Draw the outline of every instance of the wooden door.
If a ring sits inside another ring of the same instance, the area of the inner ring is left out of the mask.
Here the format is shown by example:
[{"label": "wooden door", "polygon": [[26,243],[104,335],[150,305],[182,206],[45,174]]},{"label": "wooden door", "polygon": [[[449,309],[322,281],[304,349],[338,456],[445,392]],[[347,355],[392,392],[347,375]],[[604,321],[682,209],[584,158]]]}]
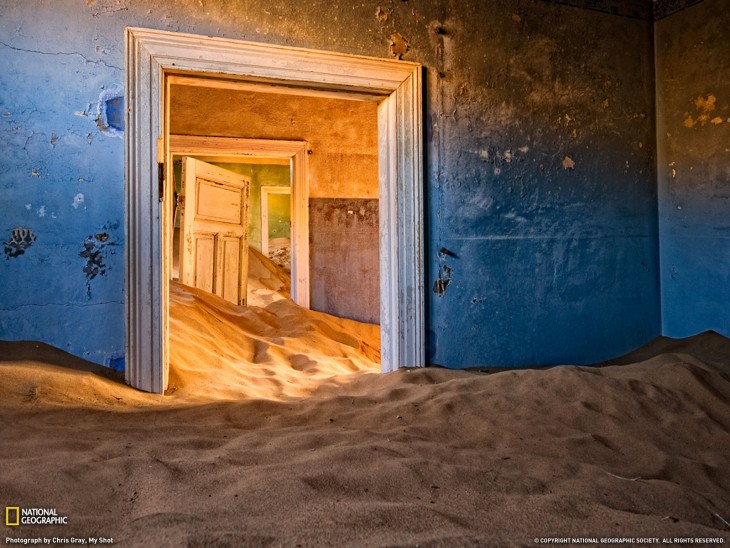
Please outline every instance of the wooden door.
[{"label": "wooden door", "polygon": [[248,266],[248,208],[250,179],[235,173],[189,157],[184,157],[182,174],[184,203],[182,216],[181,239],[180,275],[182,283],[213,293],[235,304],[246,305]]}]

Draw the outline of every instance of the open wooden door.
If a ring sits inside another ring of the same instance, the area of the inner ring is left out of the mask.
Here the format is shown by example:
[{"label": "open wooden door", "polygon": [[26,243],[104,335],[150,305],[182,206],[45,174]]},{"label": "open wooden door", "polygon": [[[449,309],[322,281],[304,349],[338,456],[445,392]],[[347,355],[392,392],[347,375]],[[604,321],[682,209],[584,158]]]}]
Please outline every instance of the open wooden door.
[{"label": "open wooden door", "polygon": [[183,202],[180,262],[180,278],[183,283],[215,294],[235,304],[246,305],[248,266],[248,208],[250,180],[246,177],[190,157],[184,157],[183,162],[182,178],[183,184]]}]

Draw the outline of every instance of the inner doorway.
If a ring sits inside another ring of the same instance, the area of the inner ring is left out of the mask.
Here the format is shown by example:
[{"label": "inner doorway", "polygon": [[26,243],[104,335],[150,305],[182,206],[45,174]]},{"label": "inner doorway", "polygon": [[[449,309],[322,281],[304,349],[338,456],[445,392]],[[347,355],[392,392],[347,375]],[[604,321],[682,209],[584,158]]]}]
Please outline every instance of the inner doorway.
[{"label": "inner doorway", "polygon": [[261,222],[261,253],[286,271],[290,271],[291,259],[291,241],[290,237],[291,229],[291,194],[289,186],[261,186],[260,200]]},{"label": "inner doorway", "polygon": [[378,146],[380,194],[381,320],[382,370],[387,371],[403,366],[424,366],[423,192],[421,146],[421,67],[417,64],[266,45],[240,41],[130,28],[126,29],[128,70],[125,90],[127,99],[125,172],[126,204],[126,258],[127,342],[126,381],[143,390],[161,393],[167,384],[167,321],[169,266],[160,260],[167,236],[164,231],[166,211],[159,205],[163,195],[158,176],[170,149],[165,128],[165,87],[168,74],[206,74],[220,76],[255,87],[276,87],[284,93],[344,96],[378,103]]}]

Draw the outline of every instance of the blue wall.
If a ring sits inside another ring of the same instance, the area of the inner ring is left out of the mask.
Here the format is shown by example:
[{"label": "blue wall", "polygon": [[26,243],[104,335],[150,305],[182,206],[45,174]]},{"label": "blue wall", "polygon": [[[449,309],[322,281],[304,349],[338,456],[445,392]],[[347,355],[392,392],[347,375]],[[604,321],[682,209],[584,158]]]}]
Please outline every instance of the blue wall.
[{"label": "blue wall", "polygon": [[430,294],[431,361],[451,366],[583,363],[605,359],[640,345],[660,333],[659,318],[651,23],[540,2],[494,13],[475,3],[461,3],[458,17],[447,19],[443,51],[445,77],[430,97],[441,106],[431,118],[437,176],[429,179],[431,270],[450,281],[444,291]]},{"label": "blue wall", "polygon": [[0,9],[0,118],[2,137],[0,233],[5,241],[16,227],[31,229],[36,238],[23,254],[7,253],[0,262],[0,338],[41,340],[100,363],[117,363],[123,351],[123,141],[118,130],[105,126],[96,103],[115,96],[123,79],[123,27],[140,26],[384,57],[388,56],[388,36],[399,31],[411,45],[404,58],[425,65],[425,96],[429,349],[429,361],[451,367],[592,362],[625,352],[660,334],[652,22],[536,0],[400,2],[387,3],[387,18],[375,16],[380,2],[342,3],[277,0],[240,2],[199,0],[126,1],[30,0]]},{"label": "blue wall", "polygon": [[730,337],[730,41],[728,37],[730,26],[730,12],[726,0],[707,0],[657,23],[657,82],[659,175],[663,321],[664,333],[673,337],[683,337],[711,329]]},{"label": "blue wall", "polygon": [[[0,239],[5,243],[0,263],[0,339],[40,340],[99,363],[115,366],[123,355],[123,141],[119,132],[100,127],[98,103],[100,98],[120,95],[123,78],[120,36],[102,37],[88,19],[75,21],[75,9],[66,14],[52,3],[26,2],[0,6],[0,189]],[[11,232],[17,227],[33,233],[35,240],[21,252]]]}]

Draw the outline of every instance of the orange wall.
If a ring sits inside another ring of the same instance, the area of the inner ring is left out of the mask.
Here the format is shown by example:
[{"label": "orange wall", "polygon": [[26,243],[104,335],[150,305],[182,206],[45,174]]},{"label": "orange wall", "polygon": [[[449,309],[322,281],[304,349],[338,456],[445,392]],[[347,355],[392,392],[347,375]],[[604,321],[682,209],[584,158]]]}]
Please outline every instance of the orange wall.
[{"label": "orange wall", "polygon": [[173,85],[171,91],[171,133],[178,134],[290,140],[307,140],[313,153],[310,157],[310,196],[314,198],[378,198],[377,127],[377,105],[371,102],[265,93],[239,90]]}]

